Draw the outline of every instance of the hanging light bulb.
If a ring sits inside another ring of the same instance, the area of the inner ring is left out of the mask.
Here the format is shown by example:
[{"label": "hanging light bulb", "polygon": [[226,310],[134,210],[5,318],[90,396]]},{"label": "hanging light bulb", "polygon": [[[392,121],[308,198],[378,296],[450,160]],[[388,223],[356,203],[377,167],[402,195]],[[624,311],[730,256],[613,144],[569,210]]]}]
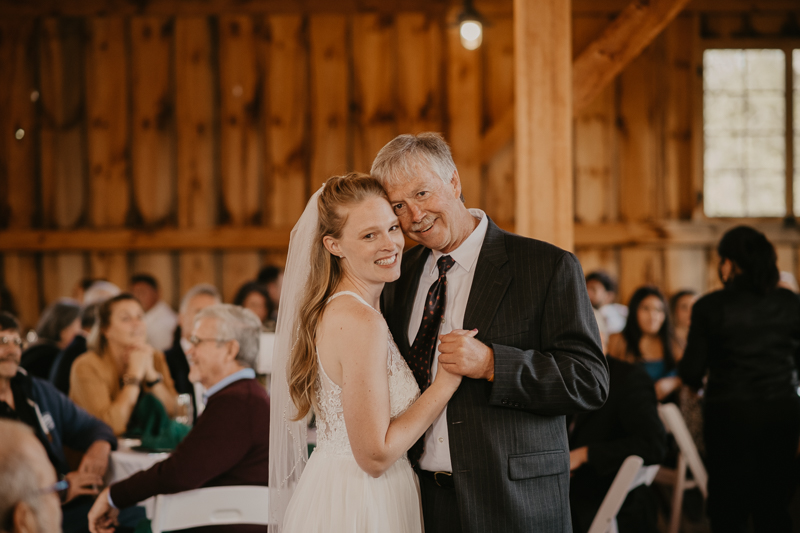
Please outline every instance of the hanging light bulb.
[{"label": "hanging light bulb", "polygon": [[462,46],[468,50],[475,50],[482,44],[483,28],[482,18],[473,5],[473,0],[464,0],[464,6],[462,11],[458,18],[460,39]]}]

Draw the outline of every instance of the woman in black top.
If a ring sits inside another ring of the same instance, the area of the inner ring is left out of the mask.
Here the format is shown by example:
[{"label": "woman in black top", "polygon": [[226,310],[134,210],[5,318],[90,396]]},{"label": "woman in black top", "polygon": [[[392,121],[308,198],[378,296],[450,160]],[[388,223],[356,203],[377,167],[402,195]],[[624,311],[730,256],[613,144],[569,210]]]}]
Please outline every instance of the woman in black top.
[{"label": "woman in black top", "polygon": [[792,291],[776,287],[779,276],[774,248],[764,235],[749,227],[741,226],[726,232],[717,248],[720,259],[719,273],[725,287],[701,298],[694,305],[686,350],[679,366],[679,375],[687,385],[697,389],[703,386],[702,379],[708,373],[704,397],[705,435],[709,481],[708,511],[713,531],[726,533],[744,531],[751,516],[755,532],[790,532],[792,527],[788,507],[793,487],[792,465],[797,452],[800,433],[800,399],[798,395],[797,369],[800,365],[800,299]]}]

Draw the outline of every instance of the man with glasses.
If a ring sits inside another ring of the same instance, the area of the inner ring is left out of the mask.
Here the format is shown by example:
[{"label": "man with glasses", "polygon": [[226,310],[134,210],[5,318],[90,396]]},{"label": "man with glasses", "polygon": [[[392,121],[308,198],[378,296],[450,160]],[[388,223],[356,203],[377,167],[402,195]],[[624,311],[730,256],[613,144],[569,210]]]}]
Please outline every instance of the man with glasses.
[{"label": "man with glasses", "polygon": [[63,481],[57,482],[56,472],[48,459],[47,453],[30,428],[19,422],[8,420],[0,420],[0,531],[12,533],[24,532],[39,533],[60,533],[61,512],[58,491],[63,489],[68,484]]},{"label": "man with glasses", "polygon": [[[19,324],[15,317],[5,312],[0,312],[0,419],[9,419],[21,422],[30,427],[44,448],[58,475],[69,483],[69,488],[64,494],[64,532],[87,531],[86,514],[92,503],[91,498],[98,493],[108,466],[109,453],[117,443],[115,436],[107,425],[78,407],[48,382],[28,375],[20,366],[22,341]],[[64,446],[83,453],[83,457],[77,470],[70,473],[64,451]]]},{"label": "man with glasses", "polygon": [[[190,380],[204,385],[206,407],[191,431],[170,457],[147,470],[136,474],[105,489],[97,499],[89,514],[89,526],[93,533],[111,531],[117,519],[118,510],[159,494],[173,494],[203,487],[241,485],[267,486],[269,458],[269,399],[265,389],[256,380],[255,368],[258,355],[261,321],[250,311],[234,305],[218,304],[204,309],[197,314],[189,341]],[[263,526],[216,527],[216,531],[263,532]],[[203,531],[215,531],[213,527]]]}]

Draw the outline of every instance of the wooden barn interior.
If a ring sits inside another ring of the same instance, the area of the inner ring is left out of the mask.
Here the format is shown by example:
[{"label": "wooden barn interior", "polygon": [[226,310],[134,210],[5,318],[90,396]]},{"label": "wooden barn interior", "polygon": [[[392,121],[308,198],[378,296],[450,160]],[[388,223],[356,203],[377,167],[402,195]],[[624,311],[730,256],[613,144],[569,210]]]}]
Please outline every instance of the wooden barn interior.
[{"label": "wooden barn interior", "polygon": [[[32,328],[45,305],[71,293],[82,277],[104,278],[126,288],[130,274],[147,271],[160,281],[163,298],[175,308],[183,292],[200,281],[220,286],[226,300],[265,263],[284,263],[291,228],[312,192],[329,176],[352,170],[368,171],[379,148],[399,133],[441,131],[452,147],[468,205],[484,209],[501,227],[574,250],[586,271],[602,268],[619,278],[622,303],[640,284],[657,284],[668,294],[685,287],[704,292],[718,286],[715,246],[724,230],[742,222],[757,226],[777,245],[780,270],[798,274],[800,239],[794,215],[795,130],[800,128],[797,98],[786,98],[785,215],[751,218],[710,217],[704,208],[703,52],[715,48],[782,49],[790,74],[792,51],[800,48],[800,4],[795,0],[480,0],[474,4],[486,21],[482,45],[472,52],[461,45],[456,19],[463,3],[455,0],[202,0],[0,0],[0,273],[24,325]],[[787,95],[800,91],[797,58],[793,77],[787,74]]]}]

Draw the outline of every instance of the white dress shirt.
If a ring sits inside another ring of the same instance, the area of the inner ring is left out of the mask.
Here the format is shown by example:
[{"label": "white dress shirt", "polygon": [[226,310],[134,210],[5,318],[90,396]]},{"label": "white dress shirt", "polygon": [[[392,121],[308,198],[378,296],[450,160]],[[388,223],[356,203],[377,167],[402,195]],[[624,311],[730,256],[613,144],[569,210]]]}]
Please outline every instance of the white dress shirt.
[{"label": "white dress shirt", "polygon": [[147,333],[147,343],[157,350],[164,351],[170,348],[173,343],[173,334],[178,322],[177,315],[168,304],[163,301],[158,301],[150,310],[145,313],[144,317]]},{"label": "white dress shirt", "polygon": [[[474,276],[478,258],[488,227],[488,219],[483,211],[476,209],[469,209],[471,215],[481,221],[466,240],[455,250],[449,254],[456,262],[447,274],[447,290],[444,317],[438,335],[446,334],[456,329],[463,329],[464,316]],[[419,463],[421,470],[452,472],[446,412],[446,407],[427,431],[424,438],[425,449]],[[419,283],[410,318],[408,332],[409,344],[412,345],[421,324],[426,296],[431,286],[440,277],[436,263],[443,254],[433,249],[426,262]],[[431,378],[435,379],[438,366],[439,352],[438,341],[432,365]]]}]

